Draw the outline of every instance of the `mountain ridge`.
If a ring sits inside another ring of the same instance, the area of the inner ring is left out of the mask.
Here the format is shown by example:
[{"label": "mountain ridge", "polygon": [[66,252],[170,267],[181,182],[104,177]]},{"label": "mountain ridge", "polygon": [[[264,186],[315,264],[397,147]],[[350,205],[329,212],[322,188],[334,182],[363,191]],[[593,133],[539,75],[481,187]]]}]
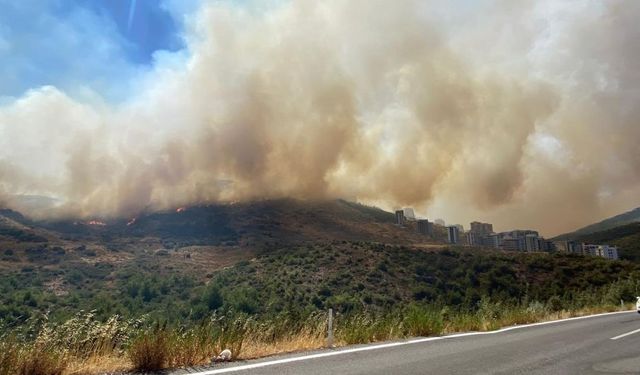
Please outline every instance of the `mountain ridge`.
[{"label": "mountain ridge", "polygon": [[628,211],[608,218],[578,229],[572,232],[565,233],[555,237],[556,240],[573,240],[577,237],[603,231],[635,222],[640,222],[640,207]]}]

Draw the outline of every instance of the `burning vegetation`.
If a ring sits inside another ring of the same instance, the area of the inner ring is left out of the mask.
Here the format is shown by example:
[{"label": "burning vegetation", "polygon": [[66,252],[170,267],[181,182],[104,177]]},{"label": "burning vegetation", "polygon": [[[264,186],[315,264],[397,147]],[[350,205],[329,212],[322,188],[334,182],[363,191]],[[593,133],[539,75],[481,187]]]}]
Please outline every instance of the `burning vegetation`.
[{"label": "burning vegetation", "polygon": [[87,222],[86,221],[86,225],[95,226],[107,226],[107,224],[105,222],[97,220],[91,220]]}]

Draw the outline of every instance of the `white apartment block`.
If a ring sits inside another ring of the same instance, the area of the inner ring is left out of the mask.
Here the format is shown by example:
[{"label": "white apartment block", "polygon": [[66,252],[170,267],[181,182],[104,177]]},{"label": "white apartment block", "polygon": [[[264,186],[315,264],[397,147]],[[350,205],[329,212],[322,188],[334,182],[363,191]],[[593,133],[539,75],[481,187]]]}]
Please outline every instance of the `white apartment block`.
[{"label": "white apartment block", "polygon": [[619,259],[617,247],[613,246],[588,244],[583,244],[582,246],[584,255],[597,256],[612,260],[616,260]]}]

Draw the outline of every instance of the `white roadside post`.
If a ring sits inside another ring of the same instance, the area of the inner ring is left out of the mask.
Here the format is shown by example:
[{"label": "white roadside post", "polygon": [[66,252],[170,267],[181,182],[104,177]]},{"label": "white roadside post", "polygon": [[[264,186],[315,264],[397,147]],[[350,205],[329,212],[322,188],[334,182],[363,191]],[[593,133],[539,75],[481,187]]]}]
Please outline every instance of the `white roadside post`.
[{"label": "white roadside post", "polygon": [[333,345],[333,309],[330,308],[328,314],[328,321],[327,330],[328,328],[327,337],[327,347],[332,349]]}]

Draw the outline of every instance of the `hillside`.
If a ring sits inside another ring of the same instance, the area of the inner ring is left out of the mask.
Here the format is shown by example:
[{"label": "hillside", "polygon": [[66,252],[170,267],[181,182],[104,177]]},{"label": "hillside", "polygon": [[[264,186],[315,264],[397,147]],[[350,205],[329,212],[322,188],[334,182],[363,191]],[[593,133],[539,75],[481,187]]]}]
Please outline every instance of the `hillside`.
[{"label": "hillside", "polygon": [[587,226],[579,229],[573,232],[557,236],[557,239],[564,240],[575,239],[581,236],[603,231],[624,225],[636,222],[640,222],[640,207],[624,213]]},{"label": "hillside", "polygon": [[0,210],[0,268],[31,267],[45,267],[52,270],[61,267],[76,267],[97,263],[119,265],[134,262],[146,262],[149,256],[171,263],[177,269],[190,268],[206,273],[242,259],[248,259],[266,246],[278,246],[338,240],[358,241],[362,240],[386,243],[432,244],[433,239],[417,234],[412,227],[401,228],[393,224],[393,215],[379,209],[341,200],[327,201],[306,201],[283,199],[243,203],[194,206],[159,212],[143,213],[134,218],[120,218],[110,219],[98,218],[34,221],[10,210]]},{"label": "hillside", "polygon": [[[444,244],[418,234],[411,226],[404,228],[394,225],[392,214],[379,209],[344,201],[302,201],[286,199],[236,204],[197,206],[140,215],[134,219],[32,221],[13,211],[0,211],[0,264],[2,299],[0,318],[18,322],[38,311],[52,310],[54,316],[61,319],[79,310],[96,309],[102,316],[171,313],[167,320],[195,319],[203,317],[211,306],[222,306],[251,313],[271,314],[283,310],[285,305],[306,312],[331,306],[345,311],[356,307],[381,309],[418,300],[472,308],[482,296],[517,300],[526,295],[545,300],[555,293],[563,293],[606,284],[636,269],[628,264],[605,262],[599,259],[563,258],[547,255],[512,254],[475,249],[451,253]],[[203,302],[206,284],[219,287],[220,303]]]},{"label": "hillside", "polygon": [[[20,319],[30,316],[35,307],[64,305],[65,309],[55,309],[58,314],[65,315],[81,309],[100,308],[102,298],[108,296],[122,302],[130,301],[125,297],[138,295],[130,290],[123,296],[118,295],[122,289],[162,285],[162,291],[177,286],[188,289],[207,282],[216,271],[253,258],[271,249],[286,249],[307,244],[314,246],[335,241],[369,241],[394,244],[436,245],[431,238],[417,234],[412,227],[401,228],[393,224],[394,215],[379,209],[341,200],[329,201],[306,201],[283,199],[234,204],[226,204],[186,207],[162,212],[144,213],[135,218],[104,219],[100,218],[34,221],[12,210],[0,210],[0,275],[6,283],[1,318]],[[134,298],[120,311],[126,315],[139,311],[139,305],[150,302],[148,296],[138,304]],[[187,290],[183,295],[192,296]]]},{"label": "hillside", "polygon": [[[612,262],[601,258],[547,254],[508,253],[476,249],[425,250],[425,248],[364,242],[337,241],[332,242],[264,248],[248,260],[228,252],[217,253],[226,260],[208,270],[198,264],[200,258],[170,261],[165,257],[150,255],[114,263],[86,261],[81,258],[54,267],[37,265],[2,270],[0,281],[0,319],[17,325],[29,317],[51,310],[51,320],[65,320],[79,311],[95,310],[98,317],[104,319],[113,315],[133,318],[148,313],[152,318],[174,322],[197,322],[217,310],[269,317],[283,313],[303,316],[332,307],[342,314],[357,311],[384,311],[414,303],[434,304],[464,310],[474,310],[483,297],[516,305],[525,301],[547,301],[554,296],[562,296],[566,304],[582,303],[593,288],[603,287],[615,281],[640,276],[640,266],[627,262]],[[635,291],[616,291],[615,300],[632,298]]]},{"label": "hillside", "polygon": [[107,219],[97,218],[81,221],[75,219],[37,222],[33,224],[64,236],[72,240],[93,240],[110,241],[116,237],[136,239],[151,237],[167,241],[174,241],[178,245],[216,245],[227,243],[246,245],[254,241],[275,240],[286,243],[322,239],[377,240],[388,242],[424,241],[424,239],[406,230],[392,225],[394,218],[392,214],[379,209],[341,200],[327,201],[305,201],[290,199],[282,199],[243,203],[182,207],[169,211],[145,213],[133,218]]},{"label": "hillside", "polygon": [[[394,246],[361,242],[344,242],[324,245],[281,249],[260,254],[250,262],[244,262],[215,275],[206,290],[220,295],[219,305],[235,306],[237,296],[224,293],[229,284],[239,286],[243,295],[252,296],[241,309],[251,312],[269,313],[297,311],[301,312],[332,307],[342,312],[354,310],[384,310],[390,308],[417,302],[474,310],[483,297],[507,303],[519,303],[525,300],[545,302],[555,295],[576,296],[586,291],[605,285],[632,274],[640,276],[640,266],[623,262],[612,262],[600,258],[545,254],[506,253],[488,250],[455,248],[431,251],[405,246]],[[633,298],[632,292],[624,298]]]},{"label": "hillside", "polygon": [[42,231],[33,228],[28,225],[28,219],[27,219],[19,213],[8,209],[0,209],[0,239],[3,239],[7,241],[24,242],[47,242],[47,238],[42,235]]},{"label": "hillside", "polygon": [[[633,301],[640,276],[640,264],[593,257],[543,253],[514,253],[478,248],[456,248],[416,233],[411,223],[404,228],[394,225],[392,213],[344,201],[301,201],[288,199],[236,204],[185,207],[163,212],[145,213],[135,218],[34,221],[10,210],[0,211],[0,349],[8,353],[14,337],[27,337],[20,345],[37,359],[43,355],[34,342],[48,342],[48,353],[67,353],[58,357],[79,365],[96,355],[92,345],[104,349],[99,355],[105,362],[93,373],[113,373],[131,366],[127,356],[144,346],[143,337],[155,337],[177,357],[153,368],[201,365],[229,344],[243,356],[259,356],[287,350],[309,350],[323,345],[326,309],[331,308],[336,312],[336,338],[342,343],[359,343],[444,333],[459,330],[480,330],[546,319],[560,313],[608,311],[619,306],[620,300]],[[91,343],[69,347],[69,336],[73,342]],[[113,358],[118,358],[120,367],[114,367]],[[39,339],[33,341],[33,328]]]}]

